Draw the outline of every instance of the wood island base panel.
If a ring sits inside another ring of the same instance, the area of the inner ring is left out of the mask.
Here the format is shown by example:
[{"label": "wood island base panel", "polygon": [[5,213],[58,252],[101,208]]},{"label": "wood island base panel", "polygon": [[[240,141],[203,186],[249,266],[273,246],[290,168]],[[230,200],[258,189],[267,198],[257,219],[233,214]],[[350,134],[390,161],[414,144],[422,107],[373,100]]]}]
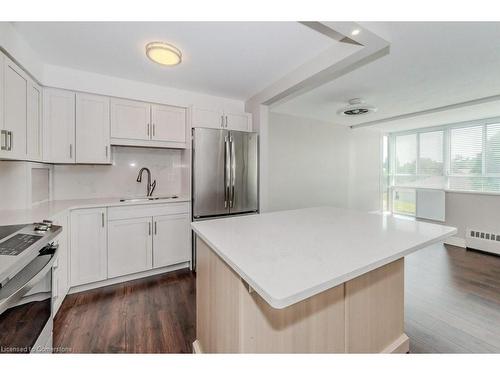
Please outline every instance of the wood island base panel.
[{"label": "wood island base panel", "polygon": [[410,341],[404,332],[404,258],[400,259],[292,305],[281,309],[272,308],[202,240],[198,236],[196,245],[198,254],[196,287],[197,321],[197,337],[192,347],[195,353],[408,353]]}]

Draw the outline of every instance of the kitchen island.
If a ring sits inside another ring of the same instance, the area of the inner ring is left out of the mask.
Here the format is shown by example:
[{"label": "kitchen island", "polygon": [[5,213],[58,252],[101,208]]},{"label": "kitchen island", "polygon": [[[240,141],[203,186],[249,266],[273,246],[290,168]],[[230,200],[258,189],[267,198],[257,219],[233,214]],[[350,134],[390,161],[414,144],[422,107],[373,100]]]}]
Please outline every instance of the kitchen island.
[{"label": "kitchen island", "polygon": [[346,353],[409,352],[409,341],[404,331],[404,256],[455,234],[455,228],[385,215],[328,207],[312,208],[236,217],[192,223],[196,235],[197,263],[197,338],[193,345],[194,352],[221,353],[237,352],[242,353]]}]

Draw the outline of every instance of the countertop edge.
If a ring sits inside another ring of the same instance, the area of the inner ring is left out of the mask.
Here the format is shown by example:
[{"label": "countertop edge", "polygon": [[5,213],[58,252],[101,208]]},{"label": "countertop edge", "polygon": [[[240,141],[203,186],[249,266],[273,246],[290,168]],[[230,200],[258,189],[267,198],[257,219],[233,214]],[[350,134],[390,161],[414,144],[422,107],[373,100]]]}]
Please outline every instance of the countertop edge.
[{"label": "countertop edge", "polygon": [[256,292],[272,307],[276,309],[283,309],[316,295],[329,289],[340,285],[364,274],[402,258],[414,252],[423,248],[442,241],[447,238],[457,234],[457,229],[455,228],[448,233],[427,241],[421,244],[409,248],[391,256],[372,263],[342,275],[322,284],[316,286],[296,293],[285,298],[275,298],[265,291],[257,284],[239,267],[232,262],[209,240],[195,227],[192,222],[191,227],[196,234],[227,264]]},{"label": "countertop edge", "polygon": [[[118,198],[110,198],[106,201],[108,198],[92,198],[61,200],[57,200],[46,202],[34,207],[23,209],[10,209],[0,210],[0,216],[4,214],[8,215],[9,214],[25,212],[25,217],[36,216],[36,214],[29,214],[30,211],[34,212],[45,209],[48,211],[53,211],[46,215],[40,214],[40,218],[33,219],[33,217],[29,218],[32,220],[15,220],[9,221],[0,219],[1,225],[29,224],[30,222],[39,221],[46,219],[50,219],[66,211],[104,207],[108,208],[113,207],[120,207],[135,206],[139,205],[144,206],[151,206],[159,204],[190,203],[191,198],[182,196],[175,199],[168,199],[152,201],[136,202],[120,202]],[[45,208],[41,207],[43,204],[56,205],[60,203],[61,207],[49,207]],[[95,200],[103,200],[103,202],[89,202],[94,199]],[[71,202],[74,201],[80,201],[88,200],[88,203],[82,202]],[[65,207],[64,204],[65,201],[69,202]]]}]

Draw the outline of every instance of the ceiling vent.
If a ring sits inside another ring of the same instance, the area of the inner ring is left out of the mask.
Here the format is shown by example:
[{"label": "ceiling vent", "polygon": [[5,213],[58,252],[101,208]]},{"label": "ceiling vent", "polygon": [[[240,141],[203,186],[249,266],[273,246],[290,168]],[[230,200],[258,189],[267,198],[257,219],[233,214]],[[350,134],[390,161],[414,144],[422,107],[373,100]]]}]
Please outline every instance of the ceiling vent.
[{"label": "ceiling vent", "polygon": [[377,108],[371,105],[365,103],[362,99],[358,98],[353,99],[349,100],[349,105],[345,107],[338,110],[337,113],[338,115],[353,116],[365,115],[366,114],[377,111]]}]

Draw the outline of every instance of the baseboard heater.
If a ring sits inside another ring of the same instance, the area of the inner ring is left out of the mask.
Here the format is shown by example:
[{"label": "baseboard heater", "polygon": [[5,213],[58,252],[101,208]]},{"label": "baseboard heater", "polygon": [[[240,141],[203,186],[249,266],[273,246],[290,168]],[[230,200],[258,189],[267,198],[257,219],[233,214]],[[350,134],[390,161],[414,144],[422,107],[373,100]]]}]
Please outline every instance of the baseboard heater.
[{"label": "baseboard heater", "polygon": [[469,248],[500,255],[500,232],[479,230],[472,228],[467,228],[466,241],[466,247]]}]

